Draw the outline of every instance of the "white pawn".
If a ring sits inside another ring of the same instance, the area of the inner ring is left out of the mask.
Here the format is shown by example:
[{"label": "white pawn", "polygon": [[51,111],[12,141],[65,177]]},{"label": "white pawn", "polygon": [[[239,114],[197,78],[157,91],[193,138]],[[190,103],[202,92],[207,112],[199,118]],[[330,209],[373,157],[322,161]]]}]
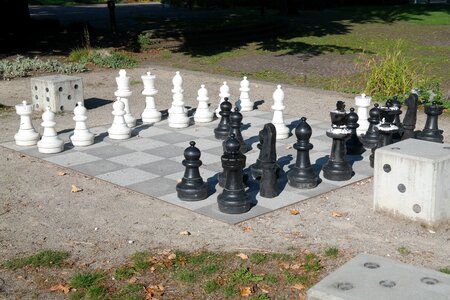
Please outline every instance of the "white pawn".
[{"label": "white pawn", "polygon": [[225,98],[229,98],[230,96],[230,90],[229,86],[228,86],[226,81],[222,83],[224,84],[220,87],[220,94],[219,92],[220,101],[219,105],[215,111],[216,116],[219,118],[221,117],[219,113],[220,113],[220,105],[224,100]]},{"label": "white pawn", "polygon": [[129,106],[129,102],[128,98],[131,96],[132,92],[130,89],[129,85],[130,77],[126,75],[126,70],[122,69],[119,71],[119,75],[120,76],[116,77],[116,81],[118,89],[116,90],[114,94],[116,97],[120,97],[125,106],[125,116],[124,114],[125,121],[128,127],[134,127],[136,124],[136,120],[131,114]]},{"label": "white pawn", "polygon": [[358,122],[359,126],[356,130],[357,130],[357,135],[361,135],[366,133],[370,124],[369,125],[368,118],[368,107],[370,106],[371,102],[371,97],[366,96],[364,93],[359,96],[355,96],[355,104],[357,107]]},{"label": "white pawn", "polygon": [[246,77],[244,76],[242,81],[240,83],[240,89],[239,87],[240,95],[239,99],[240,101],[240,111],[252,111],[254,106],[253,102],[250,101],[249,94],[250,89],[249,86],[250,84]]},{"label": "white pawn", "polygon": [[94,144],[94,134],[90,132],[86,125],[87,115],[87,109],[84,107],[82,102],[77,102],[77,105],[74,110],[74,115],[73,119],[76,123],[75,124],[74,134],[69,137],[73,145],[77,147],[80,146],[88,146]]},{"label": "white pawn", "polygon": [[141,116],[143,123],[153,123],[161,121],[161,113],[156,108],[155,101],[153,96],[159,92],[155,88],[154,83],[155,79],[155,75],[152,75],[150,71],[145,75],[141,76],[144,85],[144,89],[141,94],[146,97],[145,102],[146,100],[146,106]]},{"label": "white pawn", "polygon": [[37,143],[38,151],[41,153],[58,153],[63,151],[64,146],[64,142],[58,138],[57,133],[55,129],[56,122],[54,121],[55,115],[50,109],[50,107],[47,107],[45,112],[42,114],[42,118],[43,122],[42,121],[41,125],[44,129],[44,131],[41,140]]},{"label": "white pawn", "polygon": [[20,126],[18,131],[14,136],[16,144],[20,146],[29,146],[36,145],[39,139],[39,134],[35,130],[33,126],[31,117],[33,110],[33,105],[29,104],[25,101],[21,102],[23,103],[15,106],[16,112],[20,117]]},{"label": "white pawn", "polygon": [[209,100],[208,93],[207,89],[206,89],[204,84],[202,84],[200,89],[198,91],[198,98],[197,96],[198,106],[194,115],[194,121],[196,122],[203,123],[212,122],[212,121],[214,117],[214,112],[209,111],[208,100]]},{"label": "white pawn", "polygon": [[285,125],[283,115],[283,111],[285,108],[283,101],[284,101],[284,92],[281,88],[281,85],[278,85],[277,88],[273,94],[273,97],[274,103],[271,108],[274,112],[272,122],[276,129],[276,139],[284,139],[288,138],[289,134],[289,128]]},{"label": "white pawn", "polygon": [[183,94],[179,92],[177,92],[173,94],[173,99],[172,106],[169,111],[168,121],[169,125],[169,127],[176,128],[184,128],[189,126],[189,117],[188,117],[186,112],[185,111],[183,99]]},{"label": "white pawn", "polygon": [[127,125],[124,118],[125,112],[125,106],[120,97],[119,96],[113,105],[113,110],[112,114],[114,115],[114,119],[112,125],[108,130],[109,138],[114,139],[121,140],[130,138],[131,134],[131,129]]}]

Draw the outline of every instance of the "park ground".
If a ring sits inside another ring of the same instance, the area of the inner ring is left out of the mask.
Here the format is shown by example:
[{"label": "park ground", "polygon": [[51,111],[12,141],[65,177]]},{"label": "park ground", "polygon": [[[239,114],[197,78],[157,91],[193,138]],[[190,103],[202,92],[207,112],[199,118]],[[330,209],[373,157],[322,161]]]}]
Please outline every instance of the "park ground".
[{"label": "park ground", "polygon": [[[375,254],[448,273],[450,269],[449,236],[450,228],[447,224],[434,228],[372,211],[372,183],[369,179],[234,226],[227,225],[145,196],[1,147],[1,187],[0,233],[1,237],[0,297],[11,299],[167,299],[302,299],[310,286],[360,252]],[[308,12],[285,20],[287,28],[300,23],[295,31],[287,31],[281,26],[281,37],[262,37],[253,33],[250,40],[230,40],[230,45],[216,47],[199,45],[203,41],[182,39],[172,36],[161,38],[156,36],[161,26],[182,26],[192,12],[200,17],[189,21],[194,28],[207,18],[218,18],[209,11],[178,11],[165,23],[162,16],[135,15],[129,18],[118,17],[118,26],[140,24],[139,30],[110,36],[108,26],[102,29],[90,26],[62,24],[67,32],[49,35],[47,43],[34,44],[20,54],[65,60],[74,49],[120,49],[139,63],[127,70],[134,79],[150,69],[158,75],[160,107],[170,106],[170,79],[176,69],[184,70],[186,99],[194,99],[200,82],[219,84],[224,78],[236,87],[243,74],[253,78],[260,94],[270,98],[274,84],[282,82],[293,96],[285,102],[291,111],[308,111],[308,117],[325,121],[336,100],[343,99],[352,104],[354,94],[361,92],[364,73],[360,68],[369,59],[396,47],[407,57],[423,64],[425,74],[440,83],[444,98],[448,97],[450,36],[448,6],[435,6],[431,9],[421,6],[415,8],[353,11],[342,9],[324,13]],[[1,142],[12,140],[17,127],[17,117],[11,106],[29,98],[29,76],[0,82],[1,124]],[[88,62],[89,71],[79,74],[85,83],[85,98],[112,99],[117,71]],[[92,127],[110,123],[110,105],[91,109]],[[440,120],[446,141],[450,140],[450,121],[447,112]],[[56,118],[62,131],[72,123],[71,114],[61,114]],[[32,17],[48,19],[39,7],[31,7]],[[228,19],[232,24],[240,13],[256,18],[255,12],[236,12]],[[140,95],[140,81],[132,82],[133,95]],[[273,11],[265,17],[279,20]],[[423,126],[424,118],[420,113],[418,127]],[[83,190],[71,193],[72,184]],[[149,25],[153,35],[144,37]],[[4,57],[13,58],[11,51]]]}]

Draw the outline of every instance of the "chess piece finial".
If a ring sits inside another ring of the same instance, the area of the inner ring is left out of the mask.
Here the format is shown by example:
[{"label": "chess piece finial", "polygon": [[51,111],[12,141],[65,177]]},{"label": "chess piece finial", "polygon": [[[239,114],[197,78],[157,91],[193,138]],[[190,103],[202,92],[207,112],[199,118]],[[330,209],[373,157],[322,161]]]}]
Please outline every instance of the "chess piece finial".
[{"label": "chess piece finial", "polygon": [[215,138],[218,139],[225,140],[229,136],[230,128],[230,116],[232,108],[232,104],[229,102],[227,97],[225,97],[223,102],[220,105],[220,113],[221,119],[218,125],[214,130]]},{"label": "chess piece finial", "polygon": [[213,121],[214,115],[214,113],[209,110],[208,100],[209,102],[208,92],[204,84],[203,83],[197,93],[198,95],[197,99],[198,103],[198,106],[195,112],[194,117],[194,121],[200,123],[205,123]]}]

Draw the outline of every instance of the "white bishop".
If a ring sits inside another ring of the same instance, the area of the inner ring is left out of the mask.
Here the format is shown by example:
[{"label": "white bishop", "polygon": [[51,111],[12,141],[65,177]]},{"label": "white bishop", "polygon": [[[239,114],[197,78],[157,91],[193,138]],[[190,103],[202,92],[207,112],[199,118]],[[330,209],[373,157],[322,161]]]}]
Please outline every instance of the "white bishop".
[{"label": "white bishop", "polygon": [[240,111],[244,112],[245,111],[252,111],[254,105],[251,101],[249,97],[249,95],[250,87],[249,89],[250,84],[246,77],[244,76],[242,81],[240,83],[240,90],[239,88],[240,94],[240,98],[239,96],[240,104]]},{"label": "white bishop", "polygon": [[169,127],[176,128],[184,128],[189,126],[189,119],[187,115],[187,110],[184,105],[183,91],[182,86],[183,81],[179,71],[176,71],[176,75],[172,78],[173,87],[172,91],[173,95],[173,99],[171,107],[168,111],[169,115],[168,117]]}]

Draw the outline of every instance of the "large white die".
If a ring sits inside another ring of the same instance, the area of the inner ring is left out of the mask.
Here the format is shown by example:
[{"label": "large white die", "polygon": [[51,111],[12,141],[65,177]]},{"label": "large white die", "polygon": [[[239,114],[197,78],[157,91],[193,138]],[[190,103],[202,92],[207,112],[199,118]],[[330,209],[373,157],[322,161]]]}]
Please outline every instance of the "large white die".
[{"label": "large white die", "polygon": [[80,102],[84,103],[82,78],[78,77],[63,75],[53,75],[49,76],[37,77],[31,79],[31,84],[32,100],[35,110],[39,110],[44,111],[47,106],[49,106],[53,112],[67,111],[71,111],[76,107],[76,103]]},{"label": "large white die", "polygon": [[429,225],[435,225],[450,220],[450,144],[436,143],[413,139],[409,139],[377,149],[375,153],[374,172],[374,209],[390,212],[397,215],[401,215],[414,220],[421,221]]}]

